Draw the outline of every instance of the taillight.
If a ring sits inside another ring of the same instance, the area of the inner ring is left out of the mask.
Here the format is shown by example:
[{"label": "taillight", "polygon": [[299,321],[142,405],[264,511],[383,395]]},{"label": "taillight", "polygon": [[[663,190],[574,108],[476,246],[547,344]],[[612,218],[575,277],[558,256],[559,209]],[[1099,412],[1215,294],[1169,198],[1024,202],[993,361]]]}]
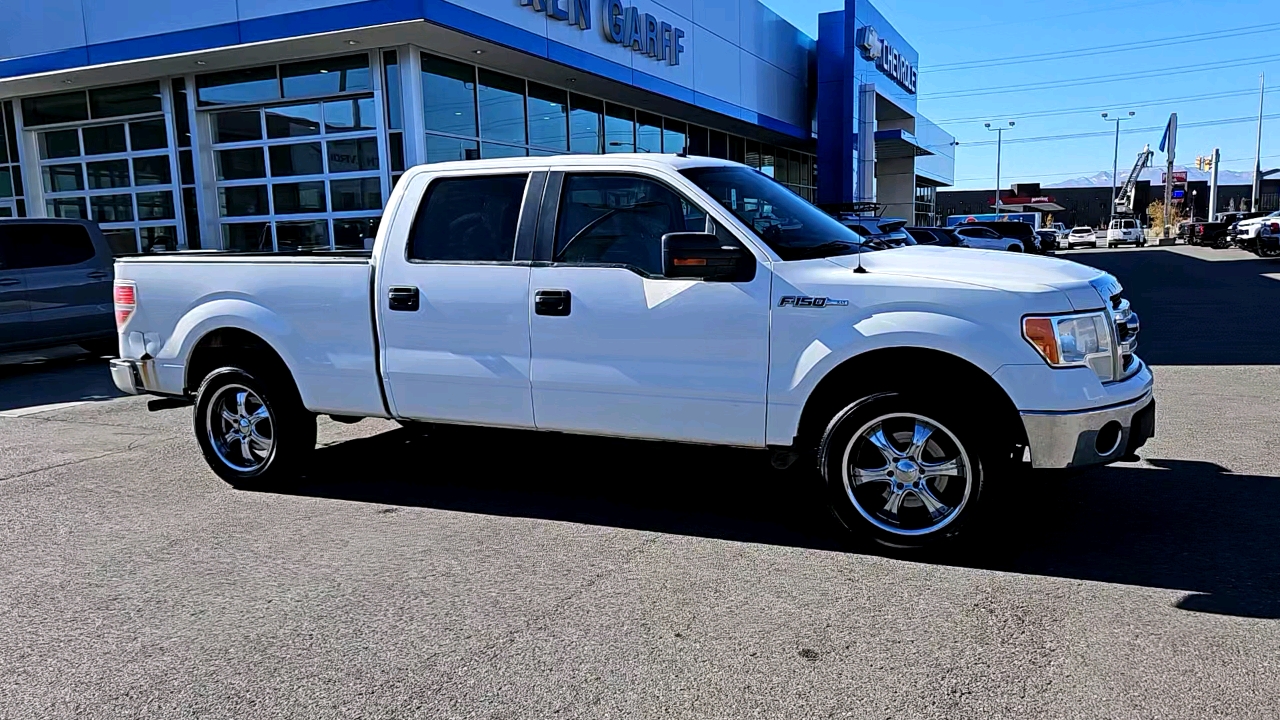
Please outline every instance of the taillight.
[{"label": "taillight", "polygon": [[136,286],[133,282],[116,280],[114,287],[114,304],[117,329],[122,329],[136,309]]},{"label": "taillight", "polygon": [[1280,223],[1271,223],[1270,228],[1273,233],[1280,233]]}]

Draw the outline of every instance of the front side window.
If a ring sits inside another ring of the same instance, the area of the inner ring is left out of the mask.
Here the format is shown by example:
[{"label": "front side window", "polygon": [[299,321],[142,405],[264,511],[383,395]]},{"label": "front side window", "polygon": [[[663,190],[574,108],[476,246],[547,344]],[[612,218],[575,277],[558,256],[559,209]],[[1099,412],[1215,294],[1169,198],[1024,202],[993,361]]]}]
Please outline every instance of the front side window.
[{"label": "front side window", "polygon": [[652,179],[622,174],[576,174],[565,178],[555,239],[555,261],[560,263],[627,266],[657,277],[663,274],[661,237],[670,232],[704,232],[707,227],[706,216],[702,211],[665,185]]},{"label": "front side window", "polygon": [[432,181],[419,208],[409,242],[408,258],[416,261],[509,262],[513,260],[519,217],[528,178],[527,174],[446,178]]},{"label": "front side window", "polygon": [[851,229],[760,172],[737,166],[710,166],[683,170],[682,173],[733,214],[784,260],[793,260],[851,254],[867,250],[856,230]]}]

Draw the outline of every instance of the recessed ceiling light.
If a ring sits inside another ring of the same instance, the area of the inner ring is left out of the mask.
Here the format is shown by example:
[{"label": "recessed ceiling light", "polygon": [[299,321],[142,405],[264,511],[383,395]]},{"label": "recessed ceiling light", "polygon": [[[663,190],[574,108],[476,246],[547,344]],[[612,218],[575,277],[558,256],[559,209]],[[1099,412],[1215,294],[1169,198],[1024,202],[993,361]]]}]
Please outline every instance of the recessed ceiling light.
[{"label": "recessed ceiling light", "polygon": [[196,60],[195,63],[198,66],[204,66],[207,64],[206,61],[200,60]]},{"label": "recessed ceiling light", "polygon": [[481,55],[485,52],[481,49],[477,49],[472,52],[477,55]]},{"label": "recessed ceiling light", "polygon": [[353,46],[359,44],[359,41],[355,40],[347,40],[345,44]]},{"label": "recessed ceiling light", "polygon": [[575,83],[576,82],[576,78],[572,78],[572,77],[567,79],[567,82],[571,83]]},{"label": "recessed ceiling light", "polygon": [[64,79],[63,82],[65,84],[69,84],[67,85],[73,84],[73,80],[71,79]]}]

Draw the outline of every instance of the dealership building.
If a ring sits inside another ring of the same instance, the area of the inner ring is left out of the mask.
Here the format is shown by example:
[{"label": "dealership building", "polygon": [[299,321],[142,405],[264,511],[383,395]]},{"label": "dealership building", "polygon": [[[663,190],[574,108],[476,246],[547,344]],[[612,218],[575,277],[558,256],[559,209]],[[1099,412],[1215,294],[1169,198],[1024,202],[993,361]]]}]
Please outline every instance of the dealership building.
[{"label": "dealership building", "polygon": [[919,56],[871,4],[847,0],[844,10],[820,15],[816,42],[755,0],[292,0],[161,2],[138,0],[41,0],[12,4],[0,29],[0,217],[86,218],[97,222],[118,252],[184,249],[269,250],[365,247],[392,186],[407,166],[451,160],[567,153],[683,152],[744,162],[832,211],[870,200],[885,205],[885,215],[932,223],[937,189],[952,183],[955,142],[916,111]]}]

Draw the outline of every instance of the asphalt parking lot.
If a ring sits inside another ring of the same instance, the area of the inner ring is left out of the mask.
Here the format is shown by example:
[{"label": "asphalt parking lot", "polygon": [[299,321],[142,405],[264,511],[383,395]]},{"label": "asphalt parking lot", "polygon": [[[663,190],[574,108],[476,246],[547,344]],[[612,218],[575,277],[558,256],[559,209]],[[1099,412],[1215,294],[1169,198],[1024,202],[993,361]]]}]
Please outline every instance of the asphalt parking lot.
[{"label": "asphalt parking lot", "polygon": [[1071,478],[1027,476],[1005,496],[1003,519],[952,552],[906,560],[840,544],[808,491],[756,453],[500,433],[433,440],[384,422],[321,425],[321,471],[288,486],[257,492],[234,490],[206,469],[190,431],[190,410],[145,411],[145,399],[118,397],[100,360],[85,356],[9,358],[0,375],[0,718],[89,717],[315,718],[906,717],[1276,717],[1280,710],[1280,458],[1280,264],[1233,251],[1179,247],[1073,251],[1064,256],[1114,271],[1143,320],[1142,356],[1157,369],[1158,433],[1141,460]]}]

